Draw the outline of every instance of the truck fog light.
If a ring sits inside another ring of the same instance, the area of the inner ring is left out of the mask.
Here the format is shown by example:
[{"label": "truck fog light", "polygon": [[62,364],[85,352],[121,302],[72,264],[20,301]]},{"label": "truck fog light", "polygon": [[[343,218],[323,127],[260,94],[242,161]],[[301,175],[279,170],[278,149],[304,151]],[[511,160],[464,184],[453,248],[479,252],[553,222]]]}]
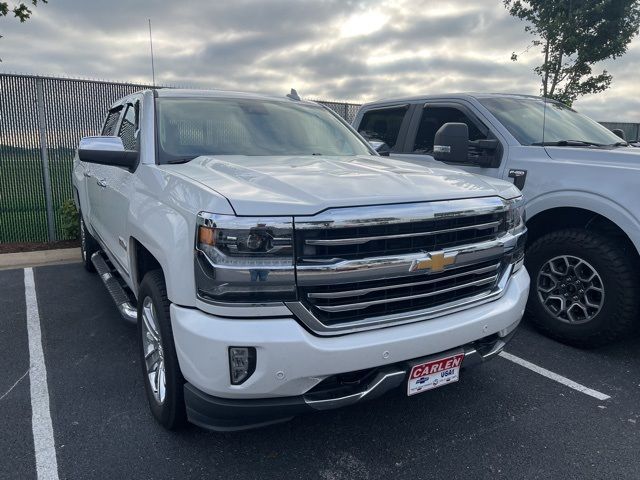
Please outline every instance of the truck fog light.
[{"label": "truck fog light", "polygon": [[256,366],[256,351],[254,347],[229,347],[229,356],[230,376],[231,384],[236,385],[242,384],[247,379],[254,373]]}]

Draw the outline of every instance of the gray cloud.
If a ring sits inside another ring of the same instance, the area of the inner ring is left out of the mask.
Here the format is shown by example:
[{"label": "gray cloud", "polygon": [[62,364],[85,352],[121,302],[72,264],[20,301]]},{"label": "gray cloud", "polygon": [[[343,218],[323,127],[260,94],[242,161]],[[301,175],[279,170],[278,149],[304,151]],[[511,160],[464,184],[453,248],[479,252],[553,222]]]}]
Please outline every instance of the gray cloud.
[{"label": "gray cloud", "polygon": [[[538,93],[540,81],[531,70],[540,60],[539,53],[531,50],[514,63],[509,60],[512,51],[521,53],[531,41],[522,22],[509,16],[499,0],[453,1],[404,0],[318,1],[288,0],[239,0],[232,2],[191,1],[91,2],[76,0],[54,0],[35,9],[34,19],[24,24],[7,19],[0,21],[2,71],[75,76],[147,83],[151,81],[146,18],[152,17],[158,83],[182,86],[262,91],[282,94],[294,85],[305,97],[363,101],[384,97],[454,91],[497,91]],[[603,64],[614,76],[613,88],[603,94],[585,97],[575,107],[599,120],[640,121],[640,100],[635,101],[635,71],[640,59],[640,41],[635,40],[625,58]]]}]

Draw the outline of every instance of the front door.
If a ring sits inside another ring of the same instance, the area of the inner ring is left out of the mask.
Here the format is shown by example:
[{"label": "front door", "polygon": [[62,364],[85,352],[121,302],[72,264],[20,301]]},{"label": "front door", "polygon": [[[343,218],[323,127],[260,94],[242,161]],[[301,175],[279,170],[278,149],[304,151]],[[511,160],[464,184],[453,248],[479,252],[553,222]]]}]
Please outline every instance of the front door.
[{"label": "front door", "polygon": [[[465,105],[452,102],[430,102],[424,105],[416,105],[404,148],[401,154],[392,155],[415,163],[422,164],[444,165],[432,158],[435,134],[445,123],[458,122],[467,124],[469,131],[469,164],[452,164],[451,166],[462,169],[471,173],[501,178],[505,162],[500,162],[501,158],[506,155],[506,142],[500,140],[498,136]],[[496,156],[496,167],[484,167],[474,164],[474,157],[481,156]],[[494,150],[487,150],[477,146],[479,141],[498,139],[498,147]]]}]

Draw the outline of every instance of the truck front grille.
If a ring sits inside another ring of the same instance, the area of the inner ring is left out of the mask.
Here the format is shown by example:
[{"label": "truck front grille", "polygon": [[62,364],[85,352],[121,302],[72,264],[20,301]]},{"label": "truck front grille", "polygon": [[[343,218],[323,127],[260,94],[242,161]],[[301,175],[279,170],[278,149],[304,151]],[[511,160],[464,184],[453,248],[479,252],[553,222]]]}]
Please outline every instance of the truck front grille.
[{"label": "truck front grille", "polygon": [[347,284],[327,285],[299,289],[300,297],[307,306],[322,323],[329,326],[360,321],[364,319],[431,308],[491,292],[496,285],[502,270],[500,261],[495,259],[490,261],[450,270],[439,274],[415,276],[367,281]]},{"label": "truck front grille", "polygon": [[[502,239],[507,237],[506,212],[505,202],[498,198],[488,198],[414,204],[329,210],[313,217],[294,217],[298,302],[287,303],[292,311],[311,329],[321,334],[336,334],[409,321],[418,321],[453,307],[481,300],[494,294],[509,265]],[[452,264],[439,268],[415,269],[415,262],[437,254],[450,256],[455,259]]]},{"label": "truck front grille", "polygon": [[349,227],[338,229],[303,230],[296,236],[297,251],[302,253],[298,258],[299,262],[333,259],[358,259],[370,257],[437,250],[484,241],[496,238],[499,233],[505,232],[504,213],[489,213],[455,218],[434,219],[411,222]]}]

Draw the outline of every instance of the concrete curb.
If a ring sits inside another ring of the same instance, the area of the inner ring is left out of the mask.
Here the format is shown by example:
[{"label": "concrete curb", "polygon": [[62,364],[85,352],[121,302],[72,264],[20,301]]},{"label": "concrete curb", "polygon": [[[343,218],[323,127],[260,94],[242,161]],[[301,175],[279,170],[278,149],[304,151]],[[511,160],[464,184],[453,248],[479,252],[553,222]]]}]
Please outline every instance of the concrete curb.
[{"label": "concrete curb", "polygon": [[48,265],[52,265],[81,262],[80,248],[74,248],[36,251],[0,254],[0,270],[13,269]]}]

